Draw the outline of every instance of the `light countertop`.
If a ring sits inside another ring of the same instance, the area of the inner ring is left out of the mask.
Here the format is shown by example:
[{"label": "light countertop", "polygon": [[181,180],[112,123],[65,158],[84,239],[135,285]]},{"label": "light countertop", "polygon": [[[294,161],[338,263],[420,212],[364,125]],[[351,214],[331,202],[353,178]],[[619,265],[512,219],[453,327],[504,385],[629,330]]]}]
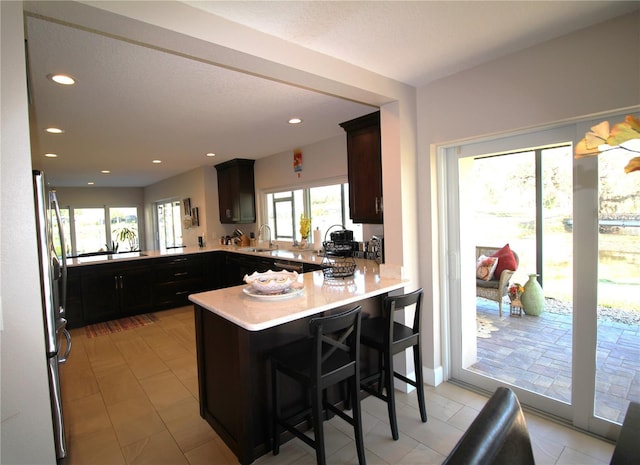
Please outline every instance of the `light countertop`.
[{"label": "light countertop", "polygon": [[67,265],[72,267],[86,265],[92,265],[104,263],[124,262],[134,260],[138,260],[194,254],[218,251],[224,251],[248,255],[276,258],[277,259],[297,261],[315,264],[321,264],[323,257],[310,249],[273,249],[269,251],[252,252],[243,247],[215,245],[216,246],[198,247],[190,247],[170,249],[157,251],[125,252],[114,254],[98,255],[92,256],[71,258],[67,259]]},{"label": "light countertop", "polygon": [[243,290],[247,285],[238,286],[189,295],[189,300],[206,309],[249,331],[259,331],[345,305],[354,304],[364,299],[402,288],[405,284],[405,280],[388,277],[381,277],[379,267],[375,262],[367,260],[356,260],[357,268],[353,277],[343,279],[325,280],[322,270],[298,275],[298,285],[305,287],[303,292],[275,300],[271,297],[258,297],[246,294]]}]

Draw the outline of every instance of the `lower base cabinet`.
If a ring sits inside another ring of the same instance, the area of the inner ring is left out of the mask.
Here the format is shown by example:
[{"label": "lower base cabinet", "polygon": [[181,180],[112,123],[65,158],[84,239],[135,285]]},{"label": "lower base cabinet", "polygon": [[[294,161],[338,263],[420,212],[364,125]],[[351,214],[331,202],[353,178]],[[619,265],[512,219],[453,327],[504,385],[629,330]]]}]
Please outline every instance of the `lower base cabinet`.
[{"label": "lower base cabinet", "polygon": [[197,255],[187,255],[185,256],[156,259],[153,268],[153,302],[154,308],[162,308],[189,305],[188,299],[187,295],[207,290],[206,277],[206,262],[205,257]]},{"label": "lower base cabinet", "polygon": [[111,265],[93,266],[82,274],[81,282],[83,309],[83,319],[85,324],[95,323],[146,312],[152,308],[152,292],[151,271],[149,267],[137,264],[136,266],[119,264]]},{"label": "lower base cabinet", "polygon": [[[246,274],[279,269],[273,257],[249,255],[219,251],[211,251],[192,254],[184,254],[168,257],[146,258],[107,263],[95,263],[68,268],[68,277],[66,315],[69,329],[128,316],[182,306],[191,305],[187,296],[195,293],[243,284],[243,279]],[[320,268],[320,266],[304,263],[304,272]]]},{"label": "lower base cabinet", "polygon": [[74,328],[124,317],[182,306],[189,305],[188,296],[190,294],[223,287],[220,278],[225,255],[222,251],[178,256],[123,261],[118,263],[98,263],[72,267],[68,267],[66,315],[68,328]]}]

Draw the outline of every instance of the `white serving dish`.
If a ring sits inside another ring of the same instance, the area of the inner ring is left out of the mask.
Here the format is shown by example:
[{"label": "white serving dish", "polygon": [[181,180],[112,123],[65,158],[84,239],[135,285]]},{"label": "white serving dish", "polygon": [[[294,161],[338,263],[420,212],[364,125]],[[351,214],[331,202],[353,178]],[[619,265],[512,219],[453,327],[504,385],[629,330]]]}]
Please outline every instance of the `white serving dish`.
[{"label": "white serving dish", "polygon": [[250,275],[245,275],[244,280],[248,285],[249,283],[257,293],[266,294],[277,294],[281,293],[292,286],[293,283],[297,281],[298,273],[294,271],[279,271],[275,272],[270,270],[262,273],[255,272]]}]

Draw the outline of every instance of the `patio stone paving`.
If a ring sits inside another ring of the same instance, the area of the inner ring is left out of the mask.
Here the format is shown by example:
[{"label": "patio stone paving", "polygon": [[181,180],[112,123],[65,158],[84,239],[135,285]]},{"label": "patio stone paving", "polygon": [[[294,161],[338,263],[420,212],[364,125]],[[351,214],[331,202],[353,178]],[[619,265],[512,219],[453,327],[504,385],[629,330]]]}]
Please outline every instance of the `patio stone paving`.
[{"label": "patio stone paving", "polygon": [[[571,401],[572,315],[547,311],[538,316],[510,316],[507,303],[503,317],[499,319],[497,305],[493,302],[478,298],[477,303],[477,316],[491,323],[498,330],[490,332],[490,337],[477,339],[478,360],[470,369],[508,383],[554,398],[567,402]],[[622,423],[629,400],[640,401],[640,325],[627,324],[600,319],[598,327],[598,341],[596,357],[597,374],[596,385],[596,415]]]}]

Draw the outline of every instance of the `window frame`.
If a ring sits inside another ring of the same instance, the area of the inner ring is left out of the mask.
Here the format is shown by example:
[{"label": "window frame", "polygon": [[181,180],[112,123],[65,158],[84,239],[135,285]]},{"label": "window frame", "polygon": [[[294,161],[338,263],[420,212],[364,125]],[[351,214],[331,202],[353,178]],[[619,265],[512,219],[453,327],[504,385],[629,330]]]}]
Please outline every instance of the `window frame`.
[{"label": "window frame", "polygon": [[[342,220],[342,226],[348,229],[354,229],[354,240],[363,240],[363,235],[362,224],[353,222],[350,217],[349,204],[349,186],[347,177],[342,177],[338,178],[331,178],[316,182],[289,186],[277,186],[267,189],[262,190],[260,194],[261,215],[259,224],[267,224],[273,232],[272,240],[282,242],[288,245],[297,244],[300,239],[299,230],[299,219],[301,213],[312,218],[312,230],[316,227],[313,223],[313,218],[311,215],[311,190],[315,188],[329,187],[339,185],[340,187],[341,202],[340,209]],[[269,212],[275,212],[274,206],[270,205],[269,196],[271,195],[291,192],[292,204],[292,214],[293,238],[278,236],[276,232],[276,227],[274,215]],[[303,211],[301,212],[295,208],[295,191],[302,191],[302,197]],[[322,231],[323,235],[327,231]],[[323,236],[320,240],[324,240]]]},{"label": "window frame", "polygon": [[140,205],[104,205],[96,206],[86,205],[80,206],[66,205],[60,207],[61,211],[65,210],[68,211],[69,229],[69,235],[65,234],[65,238],[67,243],[67,258],[78,257],[77,244],[77,234],[75,222],[75,210],[86,209],[103,209],[104,213],[104,224],[106,241],[105,246],[112,243],[111,224],[111,220],[110,209],[119,208],[135,208],[136,213],[138,237],[138,249],[141,250],[143,240],[141,224]]}]

